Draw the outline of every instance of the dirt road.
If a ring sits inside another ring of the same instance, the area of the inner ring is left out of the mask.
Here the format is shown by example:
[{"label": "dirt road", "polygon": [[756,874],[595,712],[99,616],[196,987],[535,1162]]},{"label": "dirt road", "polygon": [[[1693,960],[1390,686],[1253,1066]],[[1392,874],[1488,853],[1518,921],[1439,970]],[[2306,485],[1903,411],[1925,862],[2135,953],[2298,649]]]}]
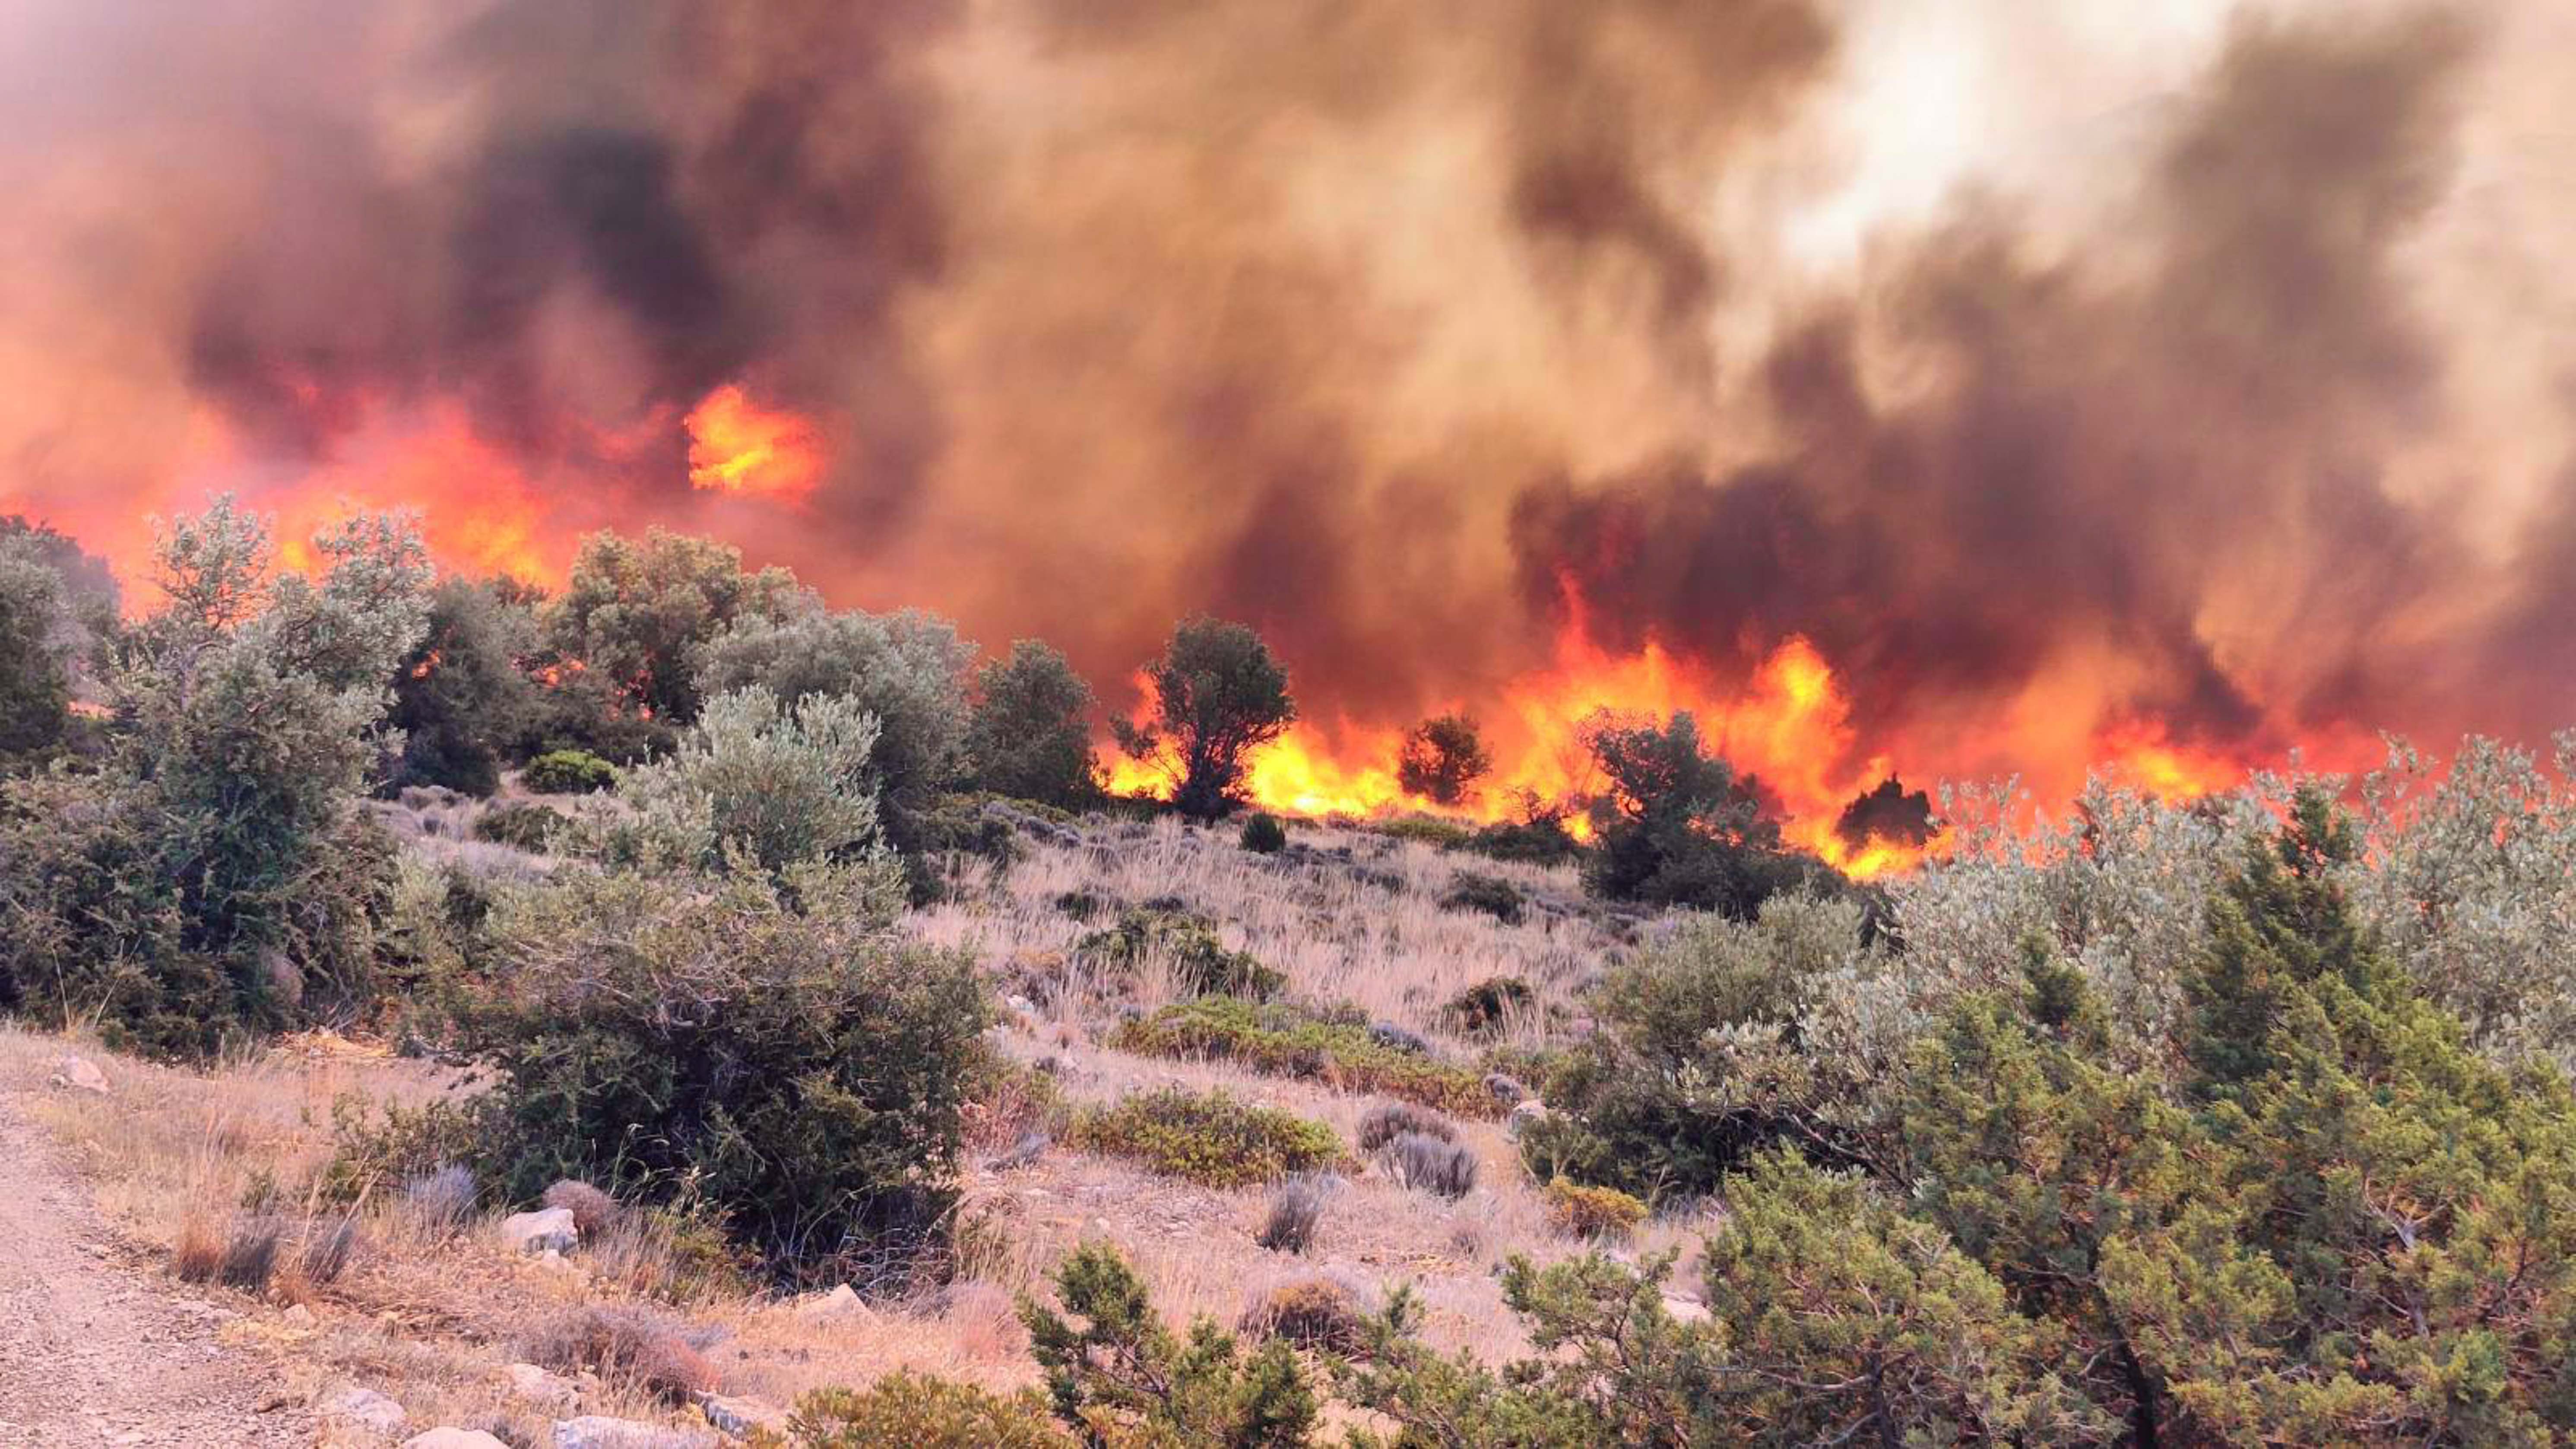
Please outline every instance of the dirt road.
[{"label": "dirt road", "polygon": [[88,1446],[302,1446],[314,1443],[314,1428],[301,1402],[260,1412],[276,1391],[275,1374],[256,1352],[225,1346],[216,1335],[223,1311],[198,1300],[151,1266],[125,1261],[86,1192],[70,1174],[45,1132],[27,1118],[23,1099],[48,1087],[0,1079],[0,1446],[84,1449]]}]

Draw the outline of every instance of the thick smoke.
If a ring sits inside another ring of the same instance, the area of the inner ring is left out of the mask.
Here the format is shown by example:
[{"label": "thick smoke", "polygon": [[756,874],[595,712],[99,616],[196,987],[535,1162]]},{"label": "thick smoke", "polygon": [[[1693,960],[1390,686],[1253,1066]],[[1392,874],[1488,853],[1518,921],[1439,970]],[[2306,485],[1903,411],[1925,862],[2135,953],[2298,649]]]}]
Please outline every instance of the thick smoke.
[{"label": "thick smoke", "polygon": [[[1887,11],[1864,0],[1504,0],[1464,9],[1385,0],[1316,7],[1150,0],[792,0],[732,7],[677,0],[272,0],[176,9],[30,0],[0,17],[0,509],[37,514],[130,561],[145,513],[230,486],[268,507],[416,500],[462,566],[559,566],[579,529],[659,523],[723,533],[851,604],[942,608],[988,644],[1043,632],[1112,690],[1179,614],[1207,609],[1255,622],[1288,656],[1311,721],[1379,727],[1490,701],[1579,627],[1614,655],[1658,643],[1719,685],[1747,679],[1792,634],[1813,643],[1849,705],[1843,778],[2077,768],[2118,737],[2249,760],[2374,729],[2535,731],[2576,716],[2569,648],[2576,480],[2523,454],[2565,449],[2566,407],[2525,431],[2523,373],[2565,374],[2564,339],[2491,347],[2472,319],[2549,317],[2456,223],[2531,186],[2460,159],[2510,123],[2515,46],[2443,9],[2250,4],[2171,89],[2125,101],[2040,178],[2088,205],[1998,182],[1879,226],[1848,256],[1806,254],[1792,224],[1834,187],[1856,53]],[[811,421],[831,464],[812,497],[760,500],[691,488],[685,415],[724,385]],[[2045,26],[2028,7],[1960,5],[1959,25]]]}]

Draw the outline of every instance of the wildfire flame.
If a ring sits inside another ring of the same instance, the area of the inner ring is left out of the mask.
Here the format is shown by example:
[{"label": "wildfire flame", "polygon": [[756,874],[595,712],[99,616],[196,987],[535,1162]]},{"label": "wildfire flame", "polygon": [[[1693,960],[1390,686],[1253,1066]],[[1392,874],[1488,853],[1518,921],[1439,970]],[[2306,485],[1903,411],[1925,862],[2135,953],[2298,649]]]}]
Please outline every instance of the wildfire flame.
[{"label": "wildfire flame", "polygon": [[825,458],[822,443],[812,424],[796,413],[760,406],[740,385],[728,384],[711,391],[684,420],[692,440],[689,453],[691,483],[696,488],[784,501],[800,501],[810,495],[822,476]]}]

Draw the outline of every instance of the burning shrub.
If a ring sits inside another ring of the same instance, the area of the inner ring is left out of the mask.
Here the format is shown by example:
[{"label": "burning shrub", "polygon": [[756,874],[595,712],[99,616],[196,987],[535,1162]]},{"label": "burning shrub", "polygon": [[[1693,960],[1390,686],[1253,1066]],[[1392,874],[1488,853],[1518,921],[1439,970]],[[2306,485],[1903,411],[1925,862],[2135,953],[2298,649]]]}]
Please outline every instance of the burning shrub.
[{"label": "burning shrub", "polygon": [[1566,824],[1569,812],[1564,806],[1544,801],[1533,792],[1520,793],[1514,818],[1489,824],[1474,831],[1462,843],[1466,849],[1495,860],[1547,867],[1566,863],[1580,858],[1583,848]]},{"label": "burning shrub", "polygon": [[1285,826],[1277,817],[1265,812],[1254,812],[1245,819],[1239,832],[1238,843],[1243,850],[1264,855],[1275,854],[1285,849],[1288,842]]},{"label": "burning shrub", "polygon": [[1322,1081],[1344,1090],[1375,1092],[1466,1115],[1496,1117],[1501,1111],[1472,1071],[1384,1045],[1364,1025],[1284,1004],[1258,1005],[1237,999],[1212,996],[1170,1005],[1149,1016],[1121,1023],[1109,1040],[1114,1047],[1144,1055],[1178,1058],[1223,1058],[1268,1074]]},{"label": "burning shrub", "polygon": [[1216,819],[1242,804],[1244,758],[1252,749],[1277,739],[1297,717],[1286,674],[1257,633],[1243,625],[1201,616],[1179,623],[1163,655],[1143,668],[1153,687],[1153,715],[1141,725],[1113,717],[1112,724],[1122,748],[1139,761],[1164,761],[1174,766],[1179,782],[1171,804],[1186,817],[1204,821]]},{"label": "burning shrub", "polygon": [[1442,909],[1484,913],[1505,924],[1518,924],[1522,920],[1526,901],[1518,887],[1506,880],[1473,872],[1460,872],[1440,899]]},{"label": "burning shrub", "polygon": [[1068,1140],[1079,1148],[1137,1160],[1157,1172],[1214,1187],[1237,1187],[1327,1166],[1342,1157],[1342,1144],[1329,1126],[1313,1120],[1241,1102],[1222,1091],[1199,1093],[1169,1088],[1128,1097],[1113,1106],[1094,1109],[1076,1119]]},{"label": "burning shrub", "polygon": [[588,794],[610,789],[618,782],[618,768],[596,754],[581,749],[557,749],[538,755],[525,766],[521,775],[522,787],[539,794]]},{"label": "burning shrub", "polygon": [[1153,902],[1123,911],[1116,926],[1088,934],[1076,945],[1077,952],[1096,961],[1131,968],[1151,958],[1166,961],[1183,991],[1265,1000],[1285,987],[1285,977],[1247,953],[1225,948],[1213,920],[1170,903]]},{"label": "burning shrub", "polygon": [[426,785],[446,787],[474,797],[489,797],[499,788],[502,759],[533,729],[538,711],[537,687],[517,662],[538,653],[538,632],[534,612],[493,584],[453,578],[441,581],[431,593],[426,635],[394,672],[390,724],[403,732],[403,751],[387,785],[392,789]]}]

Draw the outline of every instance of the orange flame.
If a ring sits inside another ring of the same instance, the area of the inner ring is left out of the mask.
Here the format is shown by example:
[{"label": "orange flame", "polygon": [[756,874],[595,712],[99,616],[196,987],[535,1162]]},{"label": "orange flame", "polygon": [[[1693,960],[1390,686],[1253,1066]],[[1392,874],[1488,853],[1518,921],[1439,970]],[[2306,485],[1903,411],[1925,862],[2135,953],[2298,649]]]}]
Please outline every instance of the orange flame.
[{"label": "orange flame", "polygon": [[[1692,712],[1709,747],[1756,776],[1780,800],[1789,840],[1859,878],[1916,865],[1922,849],[1874,839],[1856,848],[1834,830],[1843,804],[1890,772],[1886,756],[1852,759],[1849,705],[1828,663],[1809,641],[1794,635],[1782,641],[1750,679],[1730,689],[1650,641],[1634,655],[1613,656],[1586,642],[1579,618],[1561,632],[1555,664],[1514,681],[1503,693],[1504,717],[1490,722],[1500,765],[1482,791],[1457,812],[1482,823],[1504,818],[1523,791],[1554,802],[1584,798],[1598,789],[1581,726],[1600,709],[1662,721],[1678,710]],[[1247,794],[1262,809],[1301,816],[1377,816],[1405,810],[1440,812],[1442,807],[1404,790],[1393,772],[1401,733],[1343,725],[1333,731],[1303,721],[1247,761]],[[1112,789],[1166,796],[1172,783],[1161,765],[1120,758],[1110,768]]]},{"label": "orange flame", "polygon": [[790,411],[760,407],[739,385],[727,384],[709,393],[684,419],[692,440],[689,452],[691,482],[696,488],[794,502],[808,497],[820,480],[824,466],[824,446],[810,421]]}]

